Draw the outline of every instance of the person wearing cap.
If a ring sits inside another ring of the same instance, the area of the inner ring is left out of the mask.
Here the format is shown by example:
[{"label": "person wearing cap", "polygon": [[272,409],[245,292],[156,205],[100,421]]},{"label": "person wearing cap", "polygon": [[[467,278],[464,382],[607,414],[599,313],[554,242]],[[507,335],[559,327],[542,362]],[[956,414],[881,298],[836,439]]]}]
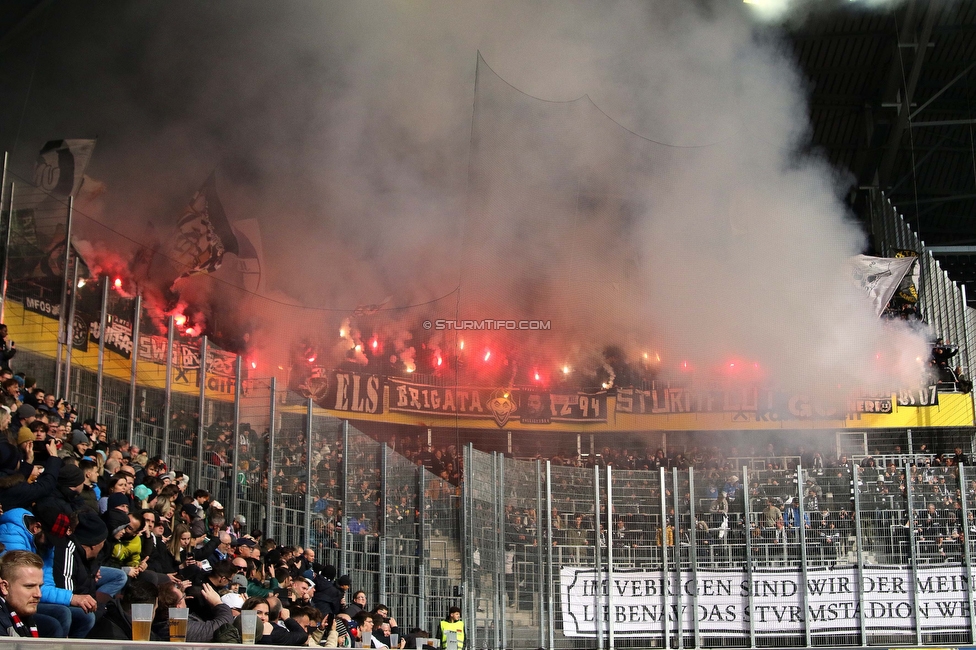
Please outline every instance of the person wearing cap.
[{"label": "person wearing cap", "polygon": [[252,539],[248,537],[241,537],[233,541],[233,544],[236,549],[236,554],[240,557],[256,561],[260,561],[260,550],[256,542]]},{"label": "person wearing cap", "polygon": [[242,537],[247,534],[246,527],[246,517],[242,514],[236,514],[231,524],[231,533],[237,537]]}]

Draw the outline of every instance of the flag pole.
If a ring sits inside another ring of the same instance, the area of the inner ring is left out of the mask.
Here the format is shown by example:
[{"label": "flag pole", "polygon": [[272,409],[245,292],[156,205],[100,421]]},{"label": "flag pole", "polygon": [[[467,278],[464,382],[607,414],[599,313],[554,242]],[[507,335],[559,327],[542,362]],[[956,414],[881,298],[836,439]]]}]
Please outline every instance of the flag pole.
[{"label": "flag pole", "polygon": [[[12,182],[10,193],[8,215],[5,229],[4,240],[2,268],[0,271],[0,323],[4,322],[5,310],[5,305],[7,294],[7,278],[9,265],[10,243],[12,228],[12,208],[15,192],[15,187]],[[0,215],[2,215],[2,199],[0,199]]]},{"label": "flag pole", "polygon": [[[73,214],[73,195],[68,198],[68,210],[65,233],[65,252],[63,268],[63,282],[61,298],[59,308],[55,386],[58,391],[62,384],[62,362],[65,327],[65,318],[68,284],[68,273],[71,251],[71,233]],[[62,395],[63,399],[68,399],[67,395]]]},{"label": "flag pole", "polygon": [[[4,313],[4,305],[6,294],[6,274],[7,258],[9,254],[9,240],[10,224],[12,217],[12,196],[11,198],[11,207],[8,211],[5,240],[6,240],[3,250],[3,272],[0,280],[2,297],[0,297],[0,323],[3,323]],[[7,182],[7,173],[9,156],[9,152],[5,151],[3,157],[2,177],[0,175],[0,221],[2,221],[3,213],[3,208],[6,196]]]},{"label": "flag pole", "polygon": [[73,277],[67,317],[67,322],[65,342],[66,349],[65,358],[65,378],[63,395],[70,403],[71,371],[74,333],[74,320],[76,309],[78,274],[80,256],[76,255],[74,259]]}]

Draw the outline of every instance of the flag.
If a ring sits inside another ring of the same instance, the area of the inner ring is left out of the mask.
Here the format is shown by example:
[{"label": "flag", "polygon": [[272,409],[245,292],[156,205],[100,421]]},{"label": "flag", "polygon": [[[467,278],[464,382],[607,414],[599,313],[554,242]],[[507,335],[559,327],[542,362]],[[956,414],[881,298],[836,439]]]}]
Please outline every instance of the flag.
[{"label": "flag", "polygon": [[60,199],[65,199],[76,194],[80,188],[84,179],[84,173],[93,152],[96,140],[70,139],[68,140],[53,140],[46,143],[39,153],[34,170],[34,185],[45,193]]},{"label": "flag", "polygon": [[168,254],[176,263],[181,272],[177,280],[196,274],[213,272],[221,266],[224,254],[228,252],[237,254],[239,250],[238,241],[228,221],[216,191],[215,174],[212,172],[201,188],[195,193],[179,221]]},{"label": "flag", "polygon": [[851,258],[852,266],[852,276],[855,283],[868,294],[877,315],[881,315],[904,277],[908,273],[915,261],[914,258],[883,258],[859,255]]},{"label": "flag", "polygon": [[85,172],[95,146],[95,140],[50,140],[41,149],[35,162],[33,178],[34,184],[17,185],[11,212],[11,218],[9,278],[14,281],[28,277],[42,275],[61,275],[60,265],[47,263],[49,257],[64,253],[64,234],[67,217],[67,199],[76,194],[82,185]]}]

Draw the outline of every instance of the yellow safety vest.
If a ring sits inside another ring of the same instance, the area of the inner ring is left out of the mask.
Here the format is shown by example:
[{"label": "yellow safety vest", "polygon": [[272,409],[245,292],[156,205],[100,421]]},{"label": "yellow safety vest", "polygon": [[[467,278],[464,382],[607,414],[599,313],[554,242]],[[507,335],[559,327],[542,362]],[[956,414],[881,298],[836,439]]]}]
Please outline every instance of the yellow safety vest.
[{"label": "yellow safety vest", "polygon": [[463,650],[464,644],[464,625],[463,621],[452,622],[444,620],[440,622],[441,634],[441,648],[447,648],[447,632],[452,631],[457,632],[458,650]]}]

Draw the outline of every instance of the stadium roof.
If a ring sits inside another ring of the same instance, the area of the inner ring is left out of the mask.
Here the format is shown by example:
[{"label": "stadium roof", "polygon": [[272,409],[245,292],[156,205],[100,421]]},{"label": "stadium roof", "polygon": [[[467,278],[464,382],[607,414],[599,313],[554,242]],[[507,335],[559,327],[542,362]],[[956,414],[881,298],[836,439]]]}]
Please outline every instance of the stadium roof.
[{"label": "stadium roof", "polygon": [[[856,3],[841,3],[835,10],[820,12],[787,31],[796,57],[810,83],[810,107],[814,146],[824,150],[835,165],[852,172],[860,188],[877,187],[885,192],[956,282],[966,282],[970,304],[976,305],[976,154],[976,3],[956,0],[909,0],[885,11],[868,11]],[[854,204],[859,215],[866,215],[865,192],[859,192]]]}]

